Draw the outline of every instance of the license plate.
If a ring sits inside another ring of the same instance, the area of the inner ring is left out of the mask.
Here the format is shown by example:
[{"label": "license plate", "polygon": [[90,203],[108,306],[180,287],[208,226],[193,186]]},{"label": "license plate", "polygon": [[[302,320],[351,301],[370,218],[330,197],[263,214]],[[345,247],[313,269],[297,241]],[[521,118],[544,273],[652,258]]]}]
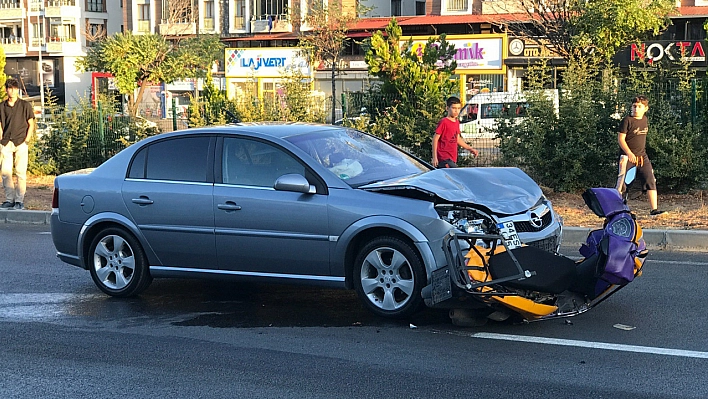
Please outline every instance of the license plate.
[{"label": "license plate", "polygon": [[497,226],[501,234],[504,238],[506,245],[509,250],[520,247],[521,243],[517,233],[513,222],[505,222],[497,224]]}]

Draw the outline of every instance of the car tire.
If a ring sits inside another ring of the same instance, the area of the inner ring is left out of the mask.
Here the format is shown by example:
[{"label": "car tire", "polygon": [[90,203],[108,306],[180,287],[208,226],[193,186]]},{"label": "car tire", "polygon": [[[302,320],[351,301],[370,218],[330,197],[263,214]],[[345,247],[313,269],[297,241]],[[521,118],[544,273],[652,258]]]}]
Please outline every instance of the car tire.
[{"label": "car tire", "polygon": [[111,227],[100,231],[93,240],[90,246],[87,259],[87,264],[94,282],[104,293],[117,297],[130,297],[138,294],[147,288],[153,279],[149,272],[148,263],[144,252],[138,240],[131,234],[121,228]]},{"label": "car tire", "polygon": [[389,318],[401,318],[409,316],[421,308],[423,302],[421,291],[425,284],[426,276],[421,258],[409,244],[395,237],[383,236],[368,242],[361,250],[356,259],[353,274],[353,279],[356,291],[364,306],[376,315]]}]

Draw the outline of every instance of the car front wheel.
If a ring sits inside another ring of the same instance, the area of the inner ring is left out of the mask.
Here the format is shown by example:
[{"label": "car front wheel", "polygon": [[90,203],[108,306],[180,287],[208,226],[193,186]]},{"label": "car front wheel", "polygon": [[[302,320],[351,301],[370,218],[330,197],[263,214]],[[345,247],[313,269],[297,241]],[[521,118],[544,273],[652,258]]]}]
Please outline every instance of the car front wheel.
[{"label": "car front wheel", "polygon": [[395,237],[380,237],[367,243],[362,249],[356,259],[354,271],[354,284],[359,297],[368,309],[379,316],[393,318],[400,318],[408,316],[420,309],[422,302],[421,291],[425,283],[425,274],[422,261],[414,249],[407,243]]},{"label": "car front wheel", "polygon": [[150,275],[146,258],[143,250],[136,238],[131,234],[120,228],[107,228],[98,233],[89,248],[88,264],[92,278],[97,286],[108,295],[119,297],[127,297],[139,294],[153,281]]}]

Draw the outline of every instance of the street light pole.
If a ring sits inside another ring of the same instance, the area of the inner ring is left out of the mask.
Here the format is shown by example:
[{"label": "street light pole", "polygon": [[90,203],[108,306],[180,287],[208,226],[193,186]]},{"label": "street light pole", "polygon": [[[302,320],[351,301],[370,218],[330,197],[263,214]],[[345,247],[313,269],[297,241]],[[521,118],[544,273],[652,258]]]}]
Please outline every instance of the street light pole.
[{"label": "street light pole", "polygon": [[38,55],[39,63],[39,67],[38,69],[39,73],[40,103],[41,115],[41,119],[44,119],[45,115],[44,100],[44,81],[43,76],[44,72],[43,67],[43,61],[42,56],[43,50],[42,46],[44,43],[45,33],[44,35],[45,25],[43,1],[40,6],[40,16],[39,16],[41,23],[40,22],[41,29],[40,36],[39,57]]}]

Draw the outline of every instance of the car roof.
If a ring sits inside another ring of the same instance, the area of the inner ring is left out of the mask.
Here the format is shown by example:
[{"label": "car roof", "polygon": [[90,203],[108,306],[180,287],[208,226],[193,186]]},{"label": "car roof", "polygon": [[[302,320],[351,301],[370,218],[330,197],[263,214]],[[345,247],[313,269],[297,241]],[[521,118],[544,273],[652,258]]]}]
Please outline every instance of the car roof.
[{"label": "car roof", "polygon": [[322,124],[298,122],[247,122],[243,123],[231,124],[222,126],[184,130],[174,132],[189,133],[213,133],[217,131],[220,133],[243,133],[247,132],[270,136],[278,138],[285,138],[315,131],[330,131],[347,129],[341,126],[335,126],[326,124]]}]

